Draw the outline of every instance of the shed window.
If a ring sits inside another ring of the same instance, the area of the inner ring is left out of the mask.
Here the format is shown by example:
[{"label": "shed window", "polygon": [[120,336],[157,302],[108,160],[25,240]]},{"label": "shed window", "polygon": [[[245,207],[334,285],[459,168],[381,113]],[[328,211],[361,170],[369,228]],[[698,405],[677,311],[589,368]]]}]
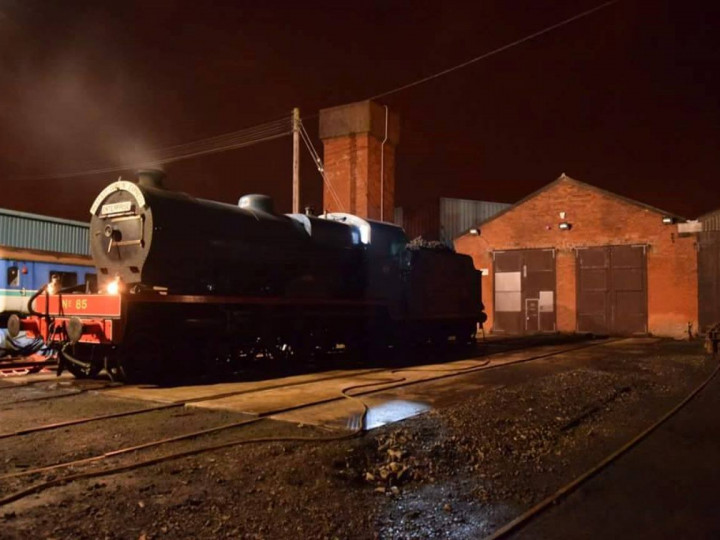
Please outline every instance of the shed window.
[{"label": "shed window", "polygon": [[7,281],[8,287],[19,287],[20,283],[20,274],[18,266],[10,266],[7,270]]},{"label": "shed window", "polygon": [[77,285],[77,272],[67,272],[57,271],[51,270],[49,274],[49,281],[52,281],[53,276],[57,276],[60,281],[60,288],[62,289],[73,286]]}]

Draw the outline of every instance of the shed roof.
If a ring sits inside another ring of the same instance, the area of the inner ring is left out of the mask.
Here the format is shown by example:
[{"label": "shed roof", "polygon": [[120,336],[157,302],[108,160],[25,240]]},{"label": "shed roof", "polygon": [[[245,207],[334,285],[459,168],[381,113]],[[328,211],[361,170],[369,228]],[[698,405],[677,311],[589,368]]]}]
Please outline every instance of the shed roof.
[{"label": "shed roof", "polygon": [[89,228],[89,223],[50,216],[12,210],[8,209],[0,208],[0,215],[10,216],[35,221],[41,221],[62,224]]},{"label": "shed roof", "polygon": [[716,209],[716,210],[706,213],[698,217],[698,221],[702,222],[702,231],[720,231],[720,209]]},{"label": "shed roof", "polygon": [[701,221],[717,216],[720,216],[720,208],[708,212],[703,214],[697,218],[700,222]]},{"label": "shed roof", "polygon": [[[678,215],[612,192],[588,183],[574,179],[562,173],[557,179],[549,183],[501,211],[477,224],[476,227],[486,224],[500,217],[533,198],[547,191],[561,182],[569,182],[581,187],[592,190],[607,196],[620,200],[624,202],[656,213],[662,216],[666,216],[674,218],[678,220],[685,221],[684,217]],[[470,230],[468,229],[458,236],[466,235]]]},{"label": "shed roof", "polygon": [[89,255],[89,224],[55,217],[21,212],[0,208],[0,246],[31,250],[79,255]]}]

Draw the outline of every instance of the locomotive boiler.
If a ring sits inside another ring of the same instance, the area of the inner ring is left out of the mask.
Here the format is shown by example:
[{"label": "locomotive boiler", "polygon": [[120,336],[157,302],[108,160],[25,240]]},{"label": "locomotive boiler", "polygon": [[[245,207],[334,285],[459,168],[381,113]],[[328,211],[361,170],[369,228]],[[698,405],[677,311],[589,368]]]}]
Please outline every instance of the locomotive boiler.
[{"label": "locomotive boiler", "polygon": [[98,270],[99,290],[93,294],[45,289],[30,302],[33,316],[22,322],[29,334],[39,334],[59,348],[63,365],[79,376],[92,376],[104,368],[114,377],[129,379],[157,378],[167,373],[214,368],[257,359],[300,359],[342,346],[367,351],[368,347],[422,341],[473,340],[477,324],[483,322],[480,273],[474,269],[471,258],[448,250],[413,248],[400,227],[337,212],[320,216],[275,213],[271,198],[260,194],[241,197],[238,206],[200,199],[165,189],[161,171],[139,171],[137,182],[118,180],[102,190],[91,207],[90,241],[93,260]]}]

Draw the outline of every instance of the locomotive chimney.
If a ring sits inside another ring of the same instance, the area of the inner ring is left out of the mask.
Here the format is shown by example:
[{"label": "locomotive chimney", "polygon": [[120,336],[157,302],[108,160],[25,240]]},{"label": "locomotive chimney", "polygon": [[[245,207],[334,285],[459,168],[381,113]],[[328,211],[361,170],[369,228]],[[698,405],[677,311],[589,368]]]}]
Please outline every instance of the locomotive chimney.
[{"label": "locomotive chimney", "polygon": [[141,169],[136,172],[138,186],[160,189],[164,189],[164,185],[163,182],[166,176],[165,172],[159,169]]}]

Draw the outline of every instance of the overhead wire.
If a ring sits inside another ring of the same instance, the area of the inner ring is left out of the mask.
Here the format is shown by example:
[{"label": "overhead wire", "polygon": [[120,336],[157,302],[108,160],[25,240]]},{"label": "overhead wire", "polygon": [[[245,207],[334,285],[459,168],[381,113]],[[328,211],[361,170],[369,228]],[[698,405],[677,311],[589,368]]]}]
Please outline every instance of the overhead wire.
[{"label": "overhead wire", "polygon": [[314,146],[310,137],[301,119],[299,123],[300,131],[301,136],[308,150],[312,157],[325,185],[327,186],[330,193],[338,206],[339,211],[345,211],[344,205],[341,202],[333,185],[325,174],[323,162]]},{"label": "overhead wire", "polygon": [[104,167],[81,170],[64,173],[43,174],[19,177],[18,180],[58,179],[107,173],[137,168],[145,166],[160,165],[191,158],[240,148],[280,138],[292,134],[292,128],[290,116],[286,118],[270,121],[237,131],[200,140],[171,146],[148,152],[150,158],[145,160]]},{"label": "overhead wire", "polygon": [[291,128],[291,118],[288,116],[282,118],[239,130],[198,140],[193,142],[176,144],[157,151],[157,153],[176,150],[183,151],[195,150],[197,146],[203,146],[215,144],[226,144],[232,141],[238,137],[244,137],[252,134],[257,131],[266,130],[273,127]]},{"label": "overhead wire", "polygon": [[510,49],[560,28],[619,2],[621,0],[610,0],[549,26],[508,43],[461,63],[428,76],[367,98],[369,100],[374,100],[383,97],[417,86],[443,76]]},{"label": "overhead wire", "polygon": [[[619,2],[621,0],[610,0],[584,11],[537,31],[493,49],[471,59],[433,74],[367,98],[367,100],[375,100],[425,83],[456,71],[527,42],[588,16]],[[300,125],[304,140],[316,163],[325,183],[338,204],[338,198],[331,183],[327,180],[322,163],[314,148],[301,120]],[[315,119],[320,113],[303,116],[303,120]]]},{"label": "overhead wire", "polygon": [[[144,166],[161,165],[195,157],[237,149],[283,137],[293,132],[292,117],[288,116],[244,129],[187,143],[183,143],[155,150],[149,153],[153,158],[144,161],[63,173],[45,174],[17,177],[18,180],[60,179],[128,170]],[[615,4],[621,0],[609,0],[549,26],[479,55],[466,61],[433,74],[372,96],[366,99],[375,100],[423,84],[530,41]],[[317,165],[325,183],[338,204],[339,199],[332,185],[327,179],[322,168],[321,162],[303,125],[300,122],[300,132],[304,141]],[[316,114],[304,118],[315,118]]]}]

